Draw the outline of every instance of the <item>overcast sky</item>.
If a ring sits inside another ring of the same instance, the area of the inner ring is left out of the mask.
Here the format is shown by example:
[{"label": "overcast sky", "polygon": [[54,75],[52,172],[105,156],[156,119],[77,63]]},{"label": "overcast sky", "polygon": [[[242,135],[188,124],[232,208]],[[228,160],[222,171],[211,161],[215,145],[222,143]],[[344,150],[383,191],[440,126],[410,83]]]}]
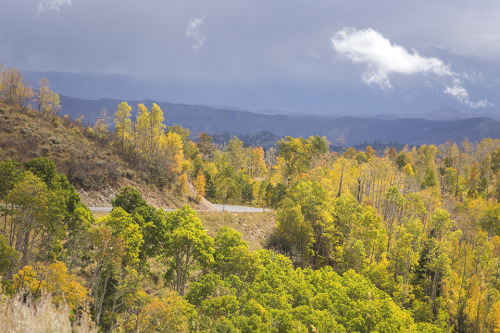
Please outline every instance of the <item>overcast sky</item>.
[{"label": "overcast sky", "polygon": [[[425,105],[436,108],[450,106],[473,110],[497,110],[499,101],[496,96],[500,63],[500,1],[436,0],[405,1],[261,0],[244,1],[234,0],[141,0],[0,0],[0,64],[24,70],[111,73],[127,74],[142,79],[164,81],[185,89],[177,97],[177,103],[189,98],[189,87],[196,96],[183,102],[215,103],[254,108],[284,108],[322,112],[350,110],[345,101],[335,108],[335,101],[346,95],[357,96],[357,92],[378,96],[386,104],[397,99],[413,102],[436,101]],[[176,99],[167,94],[164,99]]]}]

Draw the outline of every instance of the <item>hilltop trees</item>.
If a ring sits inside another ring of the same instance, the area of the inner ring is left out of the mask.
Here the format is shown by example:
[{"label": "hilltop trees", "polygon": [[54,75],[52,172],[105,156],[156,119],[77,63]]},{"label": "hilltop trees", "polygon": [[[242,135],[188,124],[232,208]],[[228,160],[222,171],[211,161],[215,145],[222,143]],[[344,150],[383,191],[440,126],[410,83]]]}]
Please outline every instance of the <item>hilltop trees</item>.
[{"label": "hilltop trees", "polygon": [[23,74],[12,67],[11,69],[7,69],[0,73],[0,101],[10,105],[14,108],[18,110],[23,110],[27,108],[30,100],[34,95],[33,91],[29,85],[25,84],[23,80],[24,78]]},{"label": "hilltop trees", "polygon": [[56,115],[60,108],[60,102],[58,94],[50,90],[48,80],[45,78],[41,78],[39,85],[39,90],[37,95],[38,99],[38,109],[45,117],[49,115]]},{"label": "hilltop trees", "polygon": [[188,181],[187,176],[191,167],[190,163],[185,159],[184,152],[189,146],[187,143],[187,137],[181,137],[185,134],[180,127],[170,131],[165,132],[165,129],[163,112],[159,106],[153,103],[152,108],[148,111],[147,107],[143,104],[138,104],[138,113],[136,121],[132,124],[130,117],[132,108],[125,102],[122,102],[118,107],[115,113],[115,130],[116,136],[120,141],[120,150],[127,160],[137,168],[144,170],[150,175],[150,178],[160,189],[167,185],[170,187],[175,183],[184,183],[184,185],[178,187],[180,192],[186,192],[187,184]]}]

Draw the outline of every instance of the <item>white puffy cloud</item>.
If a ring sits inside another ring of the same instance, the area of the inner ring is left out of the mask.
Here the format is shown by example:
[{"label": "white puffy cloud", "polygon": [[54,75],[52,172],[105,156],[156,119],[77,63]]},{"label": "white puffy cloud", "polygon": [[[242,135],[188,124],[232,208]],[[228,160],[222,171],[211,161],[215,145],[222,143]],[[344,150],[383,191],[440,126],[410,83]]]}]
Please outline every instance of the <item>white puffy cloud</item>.
[{"label": "white puffy cloud", "polygon": [[37,15],[41,14],[44,10],[53,10],[60,11],[60,7],[64,5],[72,5],[71,0],[38,0],[37,13]]},{"label": "white puffy cloud", "polygon": [[369,85],[376,85],[385,90],[393,89],[389,77],[396,74],[405,75],[420,75],[450,80],[453,84],[445,87],[444,93],[451,96],[461,103],[473,108],[492,106],[486,99],[475,102],[470,100],[468,92],[464,87],[459,74],[452,71],[450,67],[441,60],[434,57],[423,57],[414,50],[410,52],[400,45],[393,44],[380,33],[372,29],[357,30],[353,28],[345,28],[334,34],[331,38],[332,48],[342,57],[348,59],[354,63],[364,65],[365,69],[362,75],[362,80]]},{"label": "white puffy cloud", "polygon": [[205,20],[206,14],[201,17],[192,19],[188,24],[186,32],[186,36],[191,40],[191,46],[195,52],[197,54],[203,46],[207,36],[201,35],[201,27]]},{"label": "white puffy cloud", "polygon": [[460,102],[472,108],[476,108],[494,106],[493,104],[486,100],[480,100],[475,102],[470,100],[469,95],[467,91],[463,86],[461,80],[457,78],[453,78],[453,86],[446,86],[444,92],[449,95],[453,97]]},{"label": "white puffy cloud", "polygon": [[352,28],[350,29],[344,29],[336,33],[331,39],[332,46],[341,56],[351,60],[352,62],[367,65],[362,78],[365,83],[378,85],[383,89],[388,89],[393,88],[388,78],[392,74],[402,74],[406,75],[421,74],[434,74],[438,76],[452,76],[453,74],[448,65],[445,65],[440,59],[436,58],[422,57],[415,51],[411,53],[401,46],[393,44],[379,33],[372,29],[358,30]]}]

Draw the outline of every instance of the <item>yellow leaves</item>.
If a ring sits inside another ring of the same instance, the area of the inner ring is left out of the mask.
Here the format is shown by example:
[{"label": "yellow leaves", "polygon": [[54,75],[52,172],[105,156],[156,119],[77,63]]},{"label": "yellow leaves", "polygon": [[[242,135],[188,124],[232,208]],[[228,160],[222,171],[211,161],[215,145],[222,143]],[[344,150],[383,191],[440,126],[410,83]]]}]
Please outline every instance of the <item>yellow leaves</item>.
[{"label": "yellow leaves", "polygon": [[13,276],[13,288],[16,290],[30,291],[33,295],[38,296],[43,293],[48,293],[52,294],[52,299],[55,304],[60,304],[65,302],[70,310],[74,310],[76,307],[81,306],[88,300],[88,291],[80,282],[76,275],[68,273],[66,265],[63,262],[57,261],[49,265],[38,264],[34,266],[26,266]]},{"label": "yellow leaves", "polygon": [[46,115],[56,115],[60,108],[60,100],[58,94],[50,90],[47,78],[42,78],[39,85],[38,99],[39,107],[39,111]]},{"label": "yellow leaves", "polygon": [[158,298],[154,298],[146,304],[138,307],[128,316],[122,317],[123,332],[170,332],[174,333],[181,332],[189,332],[189,318],[195,314],[190,304],[174,292],[168,292],[164,297]]},{"label": "yellow leaves", "polygon": [[266,165],[264,161],[264,151],[262,147],[256,147],[251,151],[250,164],[250,176],[252,177],[256,177],[260,176],[262,172],[266,170]]},{"label": "yellow leaves", "polygon": [[119,103],[119,105],[115,113],[115,117],[114,121],[115,127],[115,131],[120,139],[122,144],[122,148],[124,147],[125,141],[129,139],[131,135],[131,122],[130,118],[132,109],[126,102]]},{"label": "yellow leaves", "polygon": [[191,168],[191,162],[188,160],[184,160],[181,165],[181,171],[184,173],[188,173]]},{"label": "yellow leaves", "polygon": [[137,106],[139,110],[137,118],[137,124],[135,129],[136,143],[136,149],[143,154],[147,154],[148,156],[152,156],[156,154],[160,148],[165,125],[163,124],[164,118],[162,110],[158,105],[154,103],[149,113],[144,103]]},{"label": "yellow leaves", "polygon": [[178,183],[178,187],[180,194],[185,195],[187,194],[188,186],[187,174],[182,174],[179,178]]},{"label": "yellow leaves", "polygon": [[200,169],[198,172],[193,185],[194,185],[195,188],[197,192],[200,197],[205,195],[205,192],[206,180],[202,170]]},{"label": "yellow leaves", "polygon": [[18,71],[14,68],[8,69],[2,72],[0,78],[0,100],[20,110],[21,109],[28,107],[29,100],[33,97],[34,93],[32,89],[27,85],[23,83],[24,78],[23,74]]},{"label": "yellow leaves", "polygon": [[175,179],[183,172],[187,172],[191,167],[189,161],[184,160],[183,144],[182,139],[180,135],[174,132],[170,132],[160,137],[160,154],[167,165],[170,176]]},{"label": "yellow leaves", "polygon": [[491,317],[492,315],[493,328],[494,326],[493,331],[495,333],[500,333],[500,302],[495,302],[492,307],[492,312]]},{"label": "yellow leaves", "polygon": [[410,163],[409,163],[405,165],[403,169],[403,174],[408,177],[412,177],[414,176],[414,172],[412,167]]}]

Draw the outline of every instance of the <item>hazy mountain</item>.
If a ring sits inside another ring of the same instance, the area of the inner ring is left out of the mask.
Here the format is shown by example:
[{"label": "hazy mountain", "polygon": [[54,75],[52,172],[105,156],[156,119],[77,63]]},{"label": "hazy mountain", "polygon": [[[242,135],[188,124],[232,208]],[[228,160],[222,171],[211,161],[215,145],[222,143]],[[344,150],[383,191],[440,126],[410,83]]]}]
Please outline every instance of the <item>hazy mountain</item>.
[{"label": "hazy mountain", "polygon": [[309,116],[320,118],[335,118],[341,116],[374,117],[385,119],[398,118],[421,118],[433,120],[455,120],[471,117],[496,117],[482,112],[496,113],[497,108],[493,107],[473,110],[457,115],[455,111],[448,115],[443,113],[438,119],[435,110],[446,108],[460,111],[464,106],[432,89],[424,89],[418,86],[411,86],[406,89],[400,88],[386,92],[354,82],[335,83],[331,82],[297,85],[292,82],[283,81],[277,82],[269,81],[255,82],[251,84],[210,82],[191,83],[168,78],[154,80],[137,78],[129,75],[95,73],[39,72],[27,71],[24,77],[36,88],[41,77],[45,77],[49,80],[51,89],[60,94],[85,99],[95,100],[101,98],[107,98],[123,100],[153,100],[194,105],[206,105],[217,109],[246,110],[258,113],[274,115]]},{"label": "hazy mountain", "polygon": [[429,112],[413,114],[408,113],[400,114],[386,114],[373,116],[378,119],[386,119],[421,118],[429,120],[446,120],[444,121],[467,119],[471,118],[484,117],[491,118],[496,120],[500,120],[500,115],[492,113],[486,112],[477,111],[463,110],[452,108],[443,108]]},{"label": "hazy mountain", "polygon": [[[285,135],[307,137],[314,135],[326,136],[333,143],[339,136],[343,136],[347,144],[351,145],[378,140],[384,142],[397,142],[405,144],[439,144],[448,140],[461,141],[467,138],[472,141],[480,140],[484,137],[500,138],[500,122],[489,118],[480,117],[456,120],[429,120],[421,118],[409,119],[394,119],[390,120],[371,118],[349,117],[341,117],[330,119],[306,116],[270,115],[259,114],[247,111],[239,111],[224,109],[217,109],[206,106],[167,103],[162,102],[157,102],[164,112],[166,125],[172,125],[179,124],[186,128],[190,129],[192,137],[196,137],[200,132],[213,133],[227,133],[239,135],[252,134],[266,131],[279,136]],[[62,113],[71,115],[73,117],[83,115],[89,124],[93,124],[97,118],[101,109],[106,107],[111,117],[121,101],[112,99],[84,100],[65,96],[61,96]],[[133,114],[137,114],[137,105],[139,101],[128,102],[133,108]],[[154,101],[142,101],[149,109]]]}]

